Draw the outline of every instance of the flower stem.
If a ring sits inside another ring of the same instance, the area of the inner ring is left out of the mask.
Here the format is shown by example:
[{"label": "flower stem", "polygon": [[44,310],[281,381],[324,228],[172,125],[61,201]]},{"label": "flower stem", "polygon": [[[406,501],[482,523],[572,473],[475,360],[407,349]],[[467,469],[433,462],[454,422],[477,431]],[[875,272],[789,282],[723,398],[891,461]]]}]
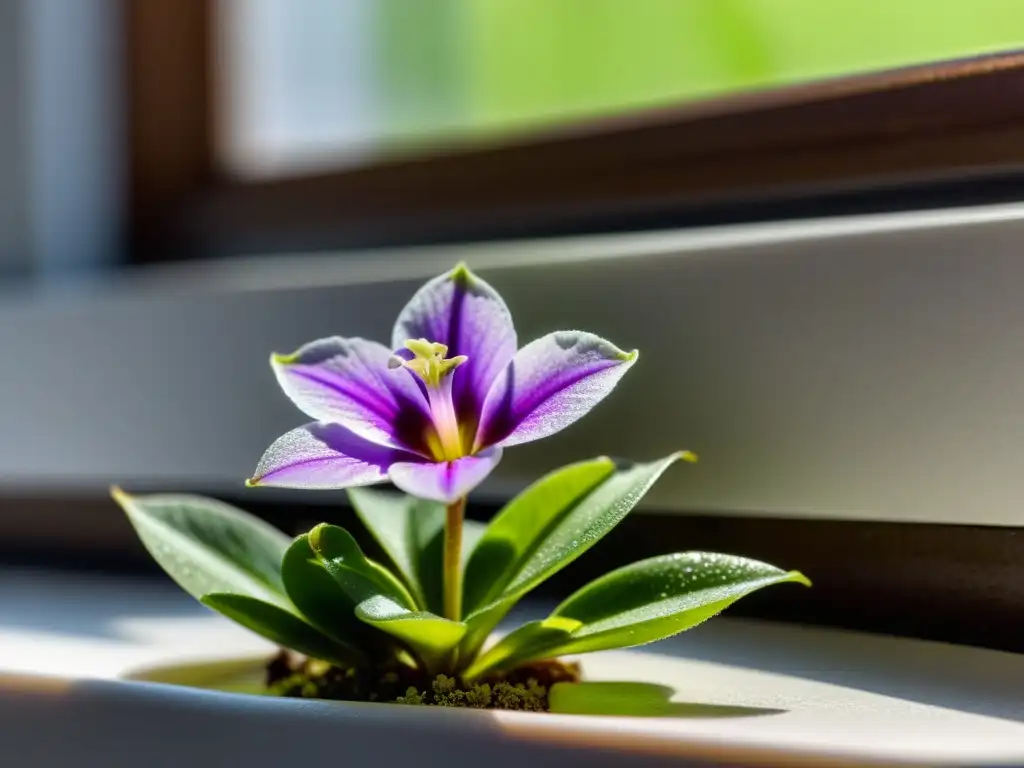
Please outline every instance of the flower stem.
[{"label": "flower stem", "polygon": [[447,507],[444,541],[444,556],[443,560],[444,608],[445,617],[453,621],[461,621],[462,607],[462,577],[461,558],[462,532],[466,500],[464,496]]}]

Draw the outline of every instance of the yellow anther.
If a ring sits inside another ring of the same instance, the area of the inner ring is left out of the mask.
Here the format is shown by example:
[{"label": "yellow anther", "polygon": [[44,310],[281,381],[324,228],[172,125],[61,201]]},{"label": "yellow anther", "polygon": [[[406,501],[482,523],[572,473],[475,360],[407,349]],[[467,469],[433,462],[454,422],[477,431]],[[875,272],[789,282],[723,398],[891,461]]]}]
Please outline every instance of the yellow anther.
[{"label": "yellow anther", "polygon": [[405,342],[405,347],[416,356],[411,360],[403,361],[402,365],[412,371],[421,378],[428,387],[438,387],[444,377],[468,359],[465,355],[459,355],[452,358],[446,358],[448,347],[443,344],[422,339],[413,339]]}]

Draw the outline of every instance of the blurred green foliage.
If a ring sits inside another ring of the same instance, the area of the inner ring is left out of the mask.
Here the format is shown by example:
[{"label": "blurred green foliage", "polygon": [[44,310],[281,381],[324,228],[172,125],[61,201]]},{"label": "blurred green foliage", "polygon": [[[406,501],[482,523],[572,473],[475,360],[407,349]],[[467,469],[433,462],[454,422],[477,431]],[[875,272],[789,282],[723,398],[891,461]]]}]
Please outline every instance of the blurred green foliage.
[{"label": "blurred green foliage", "polygon": [[430,0],[386,0],[378,10],[380,95],[388,133],[407,137],[453,131],[487,133],[673,103],[726,93],[1011,49],[1024,42],[1024,0]]}]

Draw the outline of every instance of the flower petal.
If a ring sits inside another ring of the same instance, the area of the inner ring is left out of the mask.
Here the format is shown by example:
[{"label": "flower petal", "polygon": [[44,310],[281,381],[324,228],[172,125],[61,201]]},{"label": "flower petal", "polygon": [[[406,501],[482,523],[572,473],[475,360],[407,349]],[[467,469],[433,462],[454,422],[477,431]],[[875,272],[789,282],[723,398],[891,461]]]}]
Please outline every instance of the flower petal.
[{"label": "flower petal", "polygon": [[389,477],[398,488],[414,497],[450,504],[467,494],[487,477],[501,459],[502,451],[499,446],[454,461],[435,463],[423,461],[395,463],[390,469]]},{"label": "flower petal", "polygon": [[246,484],[308,489],[334,489],[367,485],[386,481],[389,468],[396,462],[406,462],[419,459],[415,454],[382,446],[367,440],[341,425],[316,422],[294,429],[276,440],[268,449],[260,461],[254,476]]},{"label": "flower petal", "polygon": [[484,403],[476,446],[499,444],[506,446],[532,441],[558,432],[582,417],[607,395],[637,358],[638,352],[624,352],[611,343],[593,334],[576,331],[563,331],[550,334],[524,346],[495,382]]},{"label": "flower petal", "polygon": [[384,345],[363,339],[332,337],[308,343],[289,356],[273,355],[271,364],[281,387],[299,408],[312,418],[326,422],[339,423],[368,440],[387,446],[426,452],[423,436],[430,422],[429,409],[423,394],[407,370],[389,370],[390,351]]},{"label": "flower petal", "polygon": [[464,354],[468,359],[453,376],[453,403],[460,422],[475,426],[485,397],[496,378],[517,352],[517,339],[510,312],[501,296],[487,283],[460,264],[455,269],[428,282],[416,293],[399,315],[393,333],[392,347],[400,351],[407,340],[422,338],[447,345],[449,358]]}]

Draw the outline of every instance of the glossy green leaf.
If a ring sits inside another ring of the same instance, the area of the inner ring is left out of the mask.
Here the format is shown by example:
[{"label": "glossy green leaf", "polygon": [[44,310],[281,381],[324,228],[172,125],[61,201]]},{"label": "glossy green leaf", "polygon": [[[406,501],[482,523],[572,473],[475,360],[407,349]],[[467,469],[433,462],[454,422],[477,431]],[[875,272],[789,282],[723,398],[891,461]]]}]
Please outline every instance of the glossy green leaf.
[{"label": "glossy green leaf", "polygon": [[742,597],[765,587],[786,582],[797,582],[809,586],[809,580],[798,571],[785,571],[765,563],[733,555],[702,552],[688,552],[655,557],[618,569],[600,578],[578,591],[558,607],[551,616],[580,622],[582,626],[573,633],[574,640],[568,652],[585,652],[644,644],[665,638],[692,627],[715,615]]},{"label": "glossy green leaf", "polygon": [[281,578],[281,561],[291,542],[290,538],[253,515],[213,499],[189,495],[167,495],[131,496],[115,488],[111,494],[124,510],[145,547],[161,567],[186,591],[198,599],[210,593],[229,593],[244,595],[290,609]]},{"label": "glossy green leaf", "polygon": [[309,544],[307,533],[295,539],[282,558],[282,578],[287,595],[296,608],[309,623],[336,640],[355,645],[364,644],[370,634],[365,625],[355,615],[356,604],[329,573]]},{"label": "glossy green leaf", "polygon": [[[347,491],[358,516],[389,557],[420,608],[438,613],[443,611],[443,558],[445,516],[445,505],[408,496],[362,488],[354,488]],[[464,568],[487,528],[485,524],[467,519],[464,523],[462,552]]]},{"label": "glossy green leaf", "polygon": [[550,649],[556,649],[572,641],[572,632],[581,625],[576,621],[555,617],[542,620],[529,622],[521,626],[501,639],[484,654],[476,658],[464,671],[463,677],[468,680],[474,680],[486,672],[510,668],[517,665],[521,660],[551,657]]},{"label": "glossy green leaf", "polygon": [[274,643],[315,658],[341,665],[359,665],[365,662],[365,656],[355,647],[330,638],[292,613],[277,606],[246,595],[222,593],[212,593],[204,596],[201,600],[204,604]]},{"label": "glossy green leaf", "polygon": [[690,454],[678,453],[656,462],[618,466],[607,457],[576,464],[548,475],[515,499],[495,518],[473,552],[466,570],[467,593],[473,606],[466,620],[470,630],[463,645],[464,654],[470,658],[497,624],[523,595],[583,554],[622,520],[670,464]]},{"label": "glossy green leaf", "polygon": [[420,607],[430,610],[442,610],[441,564],[443,556],[443,532],[445,520],[445,507],[441,503],[418,499],[407,495],[390,493],[363,488],[351,488],[347,493],[358,516],[391,560]]},{"label": "glossy green leaf", "polygon": [[418,609],[412,597],[398,579],[385,568],[365,558],[357,544],[348,532],[336,526],[321,524],[309,533],[309,542],[328,572],[337,582],[350,598],[358,602],[355,612],[356,617],[367,625],[394,637],[408,645],[432,671],[447,659],[451,659],[453,651],[466,632],[466,626],[460,622],[453,622],[429,612]]},{"label": "glossy green leaf", "polygon": [[768,564],[738,556],[701,552],[690,552],[655,557],[616,570],[592,582],[565,601],[543,622],[534,622],[514,631],[476,661],[469,676],[477,676],[487,671],[507,668],[535,659],[641,645],[669,637],[709,619],[742,597],[765,587],[786,582],[811,583],[797,571],[784,571]]},{"label": "glossy green leaf", "polygon": [[411,610],[381,594],[361,602],[356,610],[357,618],[405,642],[426,664],[428,671],[435,671],[446,659],[450,659],[453,652],[466,633],[467,627],[463,622],[454,622],[429,612]]},{"label": "glossy green leaf", "polygon": [[496,515],[472,551],[466,567],[464,601],[467,612],[472,612],[497,598],[535,551],[544,532],[562,516],[566,515],[580,499],[614,472],[614,462],[606,456],[596,459],[567,466],[545,476],[517,496]]},{"label": "glossy green leaf", "polygon": [[308,535],[308,543],[329,574],[355,605],[377,596],[385,596],[410,611],[416,608],[415,600],[398,578],[383,566],[365,557],[357,542],[345,529],[330,524],[319,524]]}]

